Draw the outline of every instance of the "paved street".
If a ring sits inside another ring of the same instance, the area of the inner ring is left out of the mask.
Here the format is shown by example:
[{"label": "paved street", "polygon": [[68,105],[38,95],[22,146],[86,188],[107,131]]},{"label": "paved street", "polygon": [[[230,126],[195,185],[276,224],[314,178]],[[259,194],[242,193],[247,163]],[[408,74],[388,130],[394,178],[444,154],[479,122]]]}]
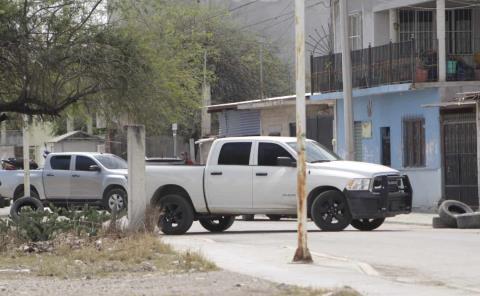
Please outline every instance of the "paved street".
[{"label": "paved street", "polygon": [[261,221],[248,222],[237,220],[230,230],[221,234],[212,234],[207,232],[196,222],[187,235],[164,237],[164,240],[181,250],[195,250],[199,251],[225,269],[275,281],[305,286],[332,287],[348,285],[367,295],[480,295],[480,258],[478,254],[480,247],[480,230],[435,229],[422,225],[387,223],[378,230],[371,232],[362,232],[349,228],[345,231],[337,233],[327,233],[319,231],[312,222],[309,222],[309,247],[315,261],[314,265],[291,264],[296,244],[296,222],[292,220],[279,222]]}]

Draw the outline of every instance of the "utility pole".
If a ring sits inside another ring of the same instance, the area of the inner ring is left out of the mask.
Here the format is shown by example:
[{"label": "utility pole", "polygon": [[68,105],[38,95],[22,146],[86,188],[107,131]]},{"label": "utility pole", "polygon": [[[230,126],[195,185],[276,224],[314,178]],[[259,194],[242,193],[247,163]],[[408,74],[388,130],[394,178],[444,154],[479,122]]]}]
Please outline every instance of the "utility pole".
[{"label": "utility pole", "polygon": [[344,120],[345,138],[346,156],[346,160],[354,160],[355,157],[353,131],[353,118],[352,85],[351,59],[350,50],[350,44],[348,26],[348,13],[347,0],[340,0],[339,4],[340,14],[340,25],[342,34],[342,73],[343,85],[344,107]]},{"label": "utility pole", "polygon": [[201,137],[205,137],[211,134],[211,115],[207,112],[207,108],[211,103],[211,90],[210,85],[207,81],[206,73],[207,71],[207,50],[205,50],[204,55],[204,67],[203,72],[204,72],[203,76],[202,97],[203,97],[202,102],[201,126]]},{"label": "utility pole", "polygon": [[259,47],[260,53],[260,99],[264,99],[264,94],[263,77],[263,42],[260,42],[260,49]]},{"label": "utility pole", "polygon": [[306,121],[305,86],[305,0],[295,0],[295,43],[296,65],[296,124],[297,146],[297,218],[298,224],[297,233],[298,245],[293,260],[294,262],[305,263],[309,263],[313,261],[307,245],[307,215],[306,192],[306,160],[305,153]]},{"label": "utility pole", "polygon": [[29,141],[30,134],[29,123],[29,119],[28,115],[24,115],[23,117],[24,121],[23,130],[23,156],[24,178],[24,196],[30,197],[31,196],[30,183],[30,170]]}]

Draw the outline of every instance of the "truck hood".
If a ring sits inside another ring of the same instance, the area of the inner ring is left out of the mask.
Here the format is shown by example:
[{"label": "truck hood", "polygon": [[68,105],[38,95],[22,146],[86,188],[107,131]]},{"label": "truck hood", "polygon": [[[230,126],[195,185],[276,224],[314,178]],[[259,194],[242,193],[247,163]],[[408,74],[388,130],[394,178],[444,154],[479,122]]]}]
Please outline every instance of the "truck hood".
[{"label": "truck hood", "polygon": [[334,161],[319,163],[308,164],[308,168],[315,169],[325,169],[351,173],[361,175],[361,176],[370,178],[376,175],[393,174],[399,174],[399,171],[386,166],[376,164],[361,162],[337,160],[339,161]]}]

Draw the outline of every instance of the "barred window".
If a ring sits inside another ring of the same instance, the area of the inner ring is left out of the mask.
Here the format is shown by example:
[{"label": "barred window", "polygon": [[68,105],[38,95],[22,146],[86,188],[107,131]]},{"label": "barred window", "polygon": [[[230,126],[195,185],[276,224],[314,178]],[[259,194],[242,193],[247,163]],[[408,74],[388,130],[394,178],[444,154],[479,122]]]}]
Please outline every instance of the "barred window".
[{"label": "barred window", "polygon": [[407,117],[403,119],[403,167],[423,167],[426,165],[425,146],[425,119],[422,117]]}]

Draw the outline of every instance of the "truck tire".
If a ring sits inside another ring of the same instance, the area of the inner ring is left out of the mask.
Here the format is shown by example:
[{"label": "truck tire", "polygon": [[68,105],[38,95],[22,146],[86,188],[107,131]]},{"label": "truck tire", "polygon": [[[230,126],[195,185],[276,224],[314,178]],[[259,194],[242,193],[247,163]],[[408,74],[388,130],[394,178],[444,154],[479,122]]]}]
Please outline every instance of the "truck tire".
[{"label": "truck tire", "polygon": [[159,229],[165,234],[170,235],[178,235],[186,233],[190,228],[193,222],[194,218],[194,212],[192,207],[188,201],[183,197],[179,195],[175,194],[169,194],[160,199],[160,205],[159,203],[161,213],[159,218],[158,225]]},{"label": "truck tire", "polygon": [[312,219],[319,228],[324,231],[342,231],[350,224],[352,219],[345,196],[341,192],[334,190],[330,190],[319,194],[314,200],[311,209],[311,215]]},{"label": "truck tire", "polygon": [[272,221],[280,221],[282,217],[281,215],[265,215]]},{"label": "truck tire", "polygon": [[[25,196],[23,188],[19,190],[18,191],[13,198],[13,201],[15,201]],[[30,197],[32,197],[38,199],[39,199],[39,195],[36,190],[32,187],[30,191]],[[21,186],[23,187],[23,185]]]},{"label": "truck tire", "polygon": [[26,208],[30,208],[34,211],[43,211],[44,209],[42,202],[38,199],[33,197],[23,197],[16,200],[11,207],[10,211],[10,215],[12,219],[12,220],[17,221],[20,219],[22,209]]},{"label": "truck tire", "polygon": [[449,227],[453,228],[457,228],[457,221],[456,216],[459,214],[472,213],[473,211],[469,206],[459,201],[453,200],[445,200],[440,206],[438,210],[440,218],[442,219],[443,223]]},{"label": "truck tire", "polygon": [[351,225],[356,229],[362,231],[371,231],[376,229],[381,226],[384,222],[386,218],[377,218],[375,219],[358,219],[352,220]]},{"label": "truck tire", "polygon": [[432,220],[432,228],[438,229],[451,228],[443,222],[443,220],[439,217],[433,217]]},{"label": "truck tire", "polygon": [[460,214],[456,216],[458,228],[463,229],[480,229],[480,212],[473,212],[475,213],[470,213]]},{"label": "truck tire", "polygon": [[199,221],[202,226],[206,229],[212,232],[222,232],[226,230],[231,227],[235,220],[235,216],[217,216],[219,217],[211,218],[200,218]]},{"label": "truck tire", "polygon": [[117,213],[122,211],[126,209],[128,205],[127,194],[127,193],[124,189],[116,187],[109,190],[105,193],[103,201],[104,205],[104,207],[107,211],[112,212],[114,206],[115,208],[116,205],[116,211]]}]

